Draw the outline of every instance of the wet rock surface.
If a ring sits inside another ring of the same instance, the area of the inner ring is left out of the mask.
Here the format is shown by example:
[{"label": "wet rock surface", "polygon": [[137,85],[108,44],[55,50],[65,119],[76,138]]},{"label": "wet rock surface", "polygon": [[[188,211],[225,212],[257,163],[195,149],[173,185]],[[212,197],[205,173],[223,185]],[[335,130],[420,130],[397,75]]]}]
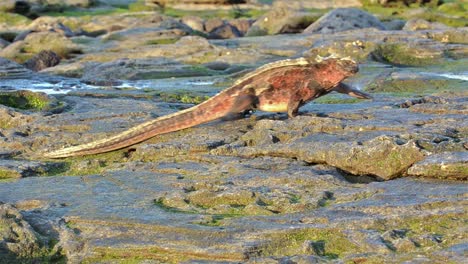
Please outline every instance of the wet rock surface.
[{"label": "wet rock surface", "polygon": [[[120,13],[86,17],[42,17],[32,22],[17,21],[0,24],[0,37],[6,40],[0,54],[9,56],[0,61],[0,262],[91,263],[362,263],[403,262],[464,263],[467,249],[466,220],[468,130],[467,57],[466,28],[456,27],[459,7],[450,6],[451,22],[428,22],[423,9],[398,10],[398,14],[412,13],[412,19],[397,17],[384,18],[355,9],[364,17],[341,15],[342,9],[331,11],[316,22],[326,11],[310,10],[309,1],[284,1],[272,7],[260,4],[255,18],[208,17],[199,9],[194,13],[184,11],[177,17],[170,17],[174,4],[167,0],[167,10]],[[97,155],[51,160],[42,157],[45,152],[108,137],[154,118],[171,114],[199,103],[226,88],[248,71],[266,63],[286,58],[328,56],[352,57],[360,63],[360,72],[345,83],[372,94],[373,100],[360,100],[333,92],[301,107],[299,116],[290,119],[283,113],[252,112],[240,119],[220,120],[156,137],[124,149]],[[45,43],[53,43],[53,51],[61,56],[58,66],[43,60]],[[330,32],[296,34],[314,21]],[[86,6],[92,1],[67,1],[63,6]],[[33,56],[37,62],[33,72],[22,64]],[[361,5],[350,1],[332,1],[337,5]],[[430,12],[434,16],[446,9],[443,5]],[[203,5],[220,6],[222,1],[208,1]],[[131,1],[132,8],[143,8],[140,2]],[[120,0],[108,4],[122,6]],[[387,21],[397,21],[390,29]],[[235,14],[249,14],[241,9]]]}]

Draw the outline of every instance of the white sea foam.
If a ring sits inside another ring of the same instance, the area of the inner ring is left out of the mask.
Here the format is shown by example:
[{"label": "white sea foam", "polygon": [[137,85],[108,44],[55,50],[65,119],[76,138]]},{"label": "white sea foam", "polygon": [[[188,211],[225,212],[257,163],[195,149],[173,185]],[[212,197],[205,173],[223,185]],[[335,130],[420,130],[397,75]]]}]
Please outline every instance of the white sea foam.
[{"label": "white sea foam", "polygon": [[468,81],[468,73],[460,73],[456,74],[450,73],[443,73],[425,72],[420,73],[425,75],[432,76],[442,77],[450,79],[456,79],[461,80]]}]

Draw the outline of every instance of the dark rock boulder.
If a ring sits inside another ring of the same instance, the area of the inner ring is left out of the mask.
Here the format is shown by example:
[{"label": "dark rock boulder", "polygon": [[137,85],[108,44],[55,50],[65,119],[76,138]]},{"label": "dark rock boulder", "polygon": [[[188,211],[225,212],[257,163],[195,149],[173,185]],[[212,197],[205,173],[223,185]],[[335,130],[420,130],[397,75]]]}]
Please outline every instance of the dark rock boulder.
[{"label": "dark rock boulder", "polygon": [[14,37],[13,42],[21,41],[25,39],[28,34],[29,36],[29,34],[34,32],[30,30],[29,30],[25,30],[27,31],[24,31],[15,36],[15,39]]},{"label": "dark rock boulder", "polygon": [[24,65],[25,67],[34,71],[40,71],[46,68],[55,66],[59,64],[61,59],[59,55],[58,55],[54,52],[50,50],[43,50],[30,59],[25,62]]},{"label": "dark rock boulder", "polygon": [[1,38],[0,39],[0,49],[2,49],[10,44],[9,42]]},{"label": "dark rock boulder", "polygon": [[400,30],[405,26],[406,22],[405,20],[397,19],[393,19],[395,20],[385,21],[382,22],[385,26],[387,30]]},{"label": "dark rock boulder", "polygon": [[250,19],[235,19],[227,21],[229,24],[237,28],[242,35],[245,35],[254,22],[254,20]]},{"label": "dark rock boulder", "polygon": [[163,28],[164,29],[177,29],[187,33],[188,34],[192,33],[192,29],[190,27],[183,23],[174,19],[165,19],[159,23],[159,27]]},{"label": "dark rock boulder", "polygon": [[319,19],[304,30],[304,33],[316,33],[327,34],[344,31],[364,28],[368,28],[372,27],[381,30],[386,30],[385,25],[378,19],[372,15],[364,11],[354,8],[338,8],[326,14]]},{"label": "dark rock boulder", "polygon": [[209,38],[214,39],[227,39],[241,37],[242,35],[242,33],[235,27],[229,24],[225,24],[219,27],[218,27],[211,32],[210,33],[208,36]]},{"label": "dark rock boulder", "polygon": [[214,18],[206,21],[204,27],[206,32],[210,33],[211,32],[217,28],[223,26],[225,23],[225,21],[219,18]]},{"label": "dark rock boulder", "polygon": [[0,3],[0,11],[5,12],[9,12],[23,14],[27,14],[29,11],[31,7],[30,3],[27,2],[29,1],[15,0],[2,0]]}]

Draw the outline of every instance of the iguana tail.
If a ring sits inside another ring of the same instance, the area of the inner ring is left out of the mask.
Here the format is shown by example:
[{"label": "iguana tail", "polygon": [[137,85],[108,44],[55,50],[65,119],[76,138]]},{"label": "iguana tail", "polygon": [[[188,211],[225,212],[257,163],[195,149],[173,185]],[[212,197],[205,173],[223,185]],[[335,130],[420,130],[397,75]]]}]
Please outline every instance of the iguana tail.
[{"label": "iguana tail", "polygon": [[43,154],[44,157],[51,158],[59,158],[95,154],[107,152],[123,148],[143,141],[157,135],[180,130],[218,119],[230,113],[235,106],[238,95],[235,91],[231,90],[221,92],[217,95],[198,105],[175,113],[170,115],[164,116],[158,118],[144,123],[125,131],[111,137],[76,146],[69,147]]}]

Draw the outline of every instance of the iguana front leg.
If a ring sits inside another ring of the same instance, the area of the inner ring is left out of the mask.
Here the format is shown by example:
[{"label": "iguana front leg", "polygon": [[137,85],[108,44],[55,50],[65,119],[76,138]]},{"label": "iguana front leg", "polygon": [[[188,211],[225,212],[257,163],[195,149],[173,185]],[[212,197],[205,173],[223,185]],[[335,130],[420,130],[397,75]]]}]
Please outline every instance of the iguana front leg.
[{"label": "iguana front leg", "polygon": [[299,108],[303,105],[303,104],[302,100],[297,100],[297,98],[294,98],[289,101],[287,108],[288,117],[291,118],[297,116]]}]

